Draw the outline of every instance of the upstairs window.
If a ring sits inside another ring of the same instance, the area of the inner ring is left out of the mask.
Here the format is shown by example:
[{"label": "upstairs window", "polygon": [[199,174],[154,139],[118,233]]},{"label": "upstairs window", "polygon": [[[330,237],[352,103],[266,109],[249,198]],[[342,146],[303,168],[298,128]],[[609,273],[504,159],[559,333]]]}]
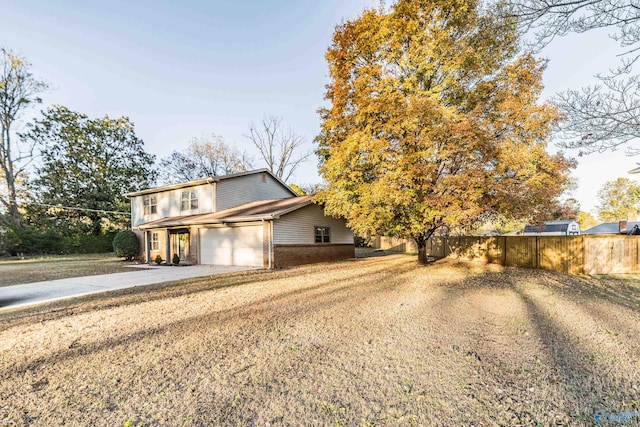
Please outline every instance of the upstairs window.
[{"label": "upstairs window", "polygon": [[314,226],[315,232],[315,243],[330,243],[330,228],[326,227],[320,227],[316,226],[315,228]]},{"label": "upstairs window", "polygon": [[192,190],[188,191],[182,191],[181,196],[181,210],[185,211],[186,210],[191,210],[198,209],[198,194],[197,190]]},{"label": "upstairs window", "polygon": [[143,214],[145,215],[156,214],[157,212],[157,205],[156,196],[149,196],[143,198]]}]

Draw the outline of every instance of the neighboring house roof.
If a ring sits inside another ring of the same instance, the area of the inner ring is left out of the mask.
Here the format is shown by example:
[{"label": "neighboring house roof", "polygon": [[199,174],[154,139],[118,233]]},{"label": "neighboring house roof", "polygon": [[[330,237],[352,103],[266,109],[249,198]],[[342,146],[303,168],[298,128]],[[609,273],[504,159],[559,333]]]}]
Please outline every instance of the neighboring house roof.
[{"label": "neighboring house roof", "polygon": [[221,176],[210,177],[192,181],[152,188],[126,194],[126,197],[130,198],[136,196],[161,192],[199,185],[216,182],[223,180],[235,178],[260,173],[267,173],[281,184],[295,196],[299,195],[279,178],[272,173],[269,169],[264,168],[256,170],[243,172]]},{"label": "neighboring house roof", "polygon": [[[607,223],[602,223],[598,225],[588,229],[583,232],[583,234],[591,235],[606,234],[620,234],[620,222],[609,222]],[[631,234],[630,232],[636,227],[640,227],[640,222],[626,222],[626,233],[622,234]]]},{"label": "neighboring house roof", "polygon": [[542,225],[526,225],[524,229],[524,233],[545,233],[562,232],[566,232],[569,225],[577,221],[574,220],[559,220],[557,221],[552,221],[546,222]]},{"label": "neighboring house roof", "polygon": [[276,219],[283,215],[309,205],[313,203],[313,196],[298,196],[289,198],[256,201],[213,213],[199,214],[193,215],[169,217],[160,219],[142,224],[137,228],[144,229],[173,227],[200,224],[216,224],[246,221],[255,221],[263,219]]}]

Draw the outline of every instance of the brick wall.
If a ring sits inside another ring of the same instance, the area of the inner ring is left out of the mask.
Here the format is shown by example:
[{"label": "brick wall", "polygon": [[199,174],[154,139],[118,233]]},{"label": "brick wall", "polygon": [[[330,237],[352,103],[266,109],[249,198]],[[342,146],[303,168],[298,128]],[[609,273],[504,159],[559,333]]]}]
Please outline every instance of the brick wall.
[{"label": "brick wall", "polygon": [[322,245],[274,245],[274,267],[277,268],[299,265],[348,259],[355,257],[355,248],[353,244],[324,244]]}]

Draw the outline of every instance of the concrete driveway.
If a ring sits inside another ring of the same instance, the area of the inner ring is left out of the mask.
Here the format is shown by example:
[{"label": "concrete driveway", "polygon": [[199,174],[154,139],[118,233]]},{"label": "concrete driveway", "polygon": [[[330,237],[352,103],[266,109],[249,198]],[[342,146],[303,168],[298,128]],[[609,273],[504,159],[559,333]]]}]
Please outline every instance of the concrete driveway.
[{"label": "concrete driveway", "polygon": [[110,291],[114,290],[154,284],[184,279],[209,276],[226,273],[250,270],[253,267],[231,267],[198,265],[194,266],[166,267],[151,266],[134,269],[136,271],[55,280],[0,287],[0,310],[7,308],[13,308],[78,296]]}]

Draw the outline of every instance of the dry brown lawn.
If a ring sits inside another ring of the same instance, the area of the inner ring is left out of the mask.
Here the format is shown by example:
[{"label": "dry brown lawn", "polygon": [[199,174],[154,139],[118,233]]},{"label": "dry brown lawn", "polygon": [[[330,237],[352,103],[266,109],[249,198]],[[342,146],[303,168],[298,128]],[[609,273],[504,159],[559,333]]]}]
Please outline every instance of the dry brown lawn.
[{"label": "dry brown lawn", "polygon": [[92,275],[107,274],[132,270],[127,265],[132,265],[112,255],[100,254],[93,255],[80,255],[45,257],[5,260],[0,261],[0,286],[4,286],[50,280]]},{"label": "dry brown lawn", "polygon": [[[599,409],[614,413],[640,411],[640,281],[633,279],[577,277],[548,272],[458,262],[446,260],[421,268],[411,256],[397,255],[275,271],[257,271],[137,288],[24,309],[0,312],[0,425],[139,426],[282,425],[427,426],[594,425],[594,412]],[[624,425],[639,425],[640,417]]]}]

